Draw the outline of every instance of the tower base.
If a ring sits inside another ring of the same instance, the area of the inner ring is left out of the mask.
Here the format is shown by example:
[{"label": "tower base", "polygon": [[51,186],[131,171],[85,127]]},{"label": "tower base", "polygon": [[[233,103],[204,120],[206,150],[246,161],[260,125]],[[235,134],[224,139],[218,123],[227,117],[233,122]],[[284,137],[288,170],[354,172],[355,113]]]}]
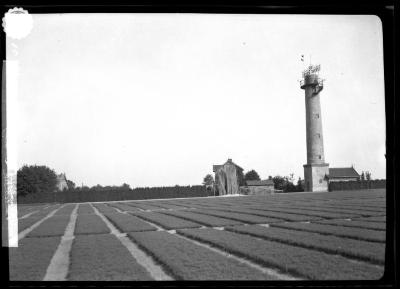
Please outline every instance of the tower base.
[{"label": "tower base", "polygon": [[328,192],[328,180],[327,176],[329,175],[329,164],[325,163],[321,164],[309,164],[303,165],[304,169],[304,181],[305,179],[304,187],[304,191],[309,192]]}]

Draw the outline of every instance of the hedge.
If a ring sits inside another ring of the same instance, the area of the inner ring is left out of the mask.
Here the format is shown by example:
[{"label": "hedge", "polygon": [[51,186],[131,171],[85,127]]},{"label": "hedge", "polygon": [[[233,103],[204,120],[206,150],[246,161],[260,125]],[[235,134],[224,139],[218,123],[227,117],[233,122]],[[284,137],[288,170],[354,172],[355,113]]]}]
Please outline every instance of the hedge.
[{"label": "hedge", "polygon": [[176,186],[172,187],[133,188],[135,189],[116,187],[118,188],[104,189],[100,189],[94,188],[67,190],[50,193],[36,193],[18,197],[18,204],[45,203],[64,203],[87,202],[92,202],[130,200],[157,199],[172,198],[199,197],[213,196],[213,192],[208,190],[203,186]]},{"label": "hedge", "polygon": [[350,181],[330,182],[329,185],[329,191],[353,190],[372,189],[386,188],[386,180],[382,179],[382,180],[359,181]]}]

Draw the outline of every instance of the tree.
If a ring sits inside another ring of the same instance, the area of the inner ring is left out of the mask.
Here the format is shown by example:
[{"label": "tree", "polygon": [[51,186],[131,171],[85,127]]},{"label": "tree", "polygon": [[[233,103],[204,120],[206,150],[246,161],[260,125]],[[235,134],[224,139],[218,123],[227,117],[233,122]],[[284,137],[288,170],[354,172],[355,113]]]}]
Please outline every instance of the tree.
[{"label": "tree", "polygon": [[259,175],[255,170],[251,170],[249,171],[244,175],[244,179],[245,181],[256,180],[261,180]]},{"label": "tree", "polygon": [[[300,178],[299,178],[297,186],[293,184],[292,179],[293,181],[293,174],[291,174],[288,176],[283,177],[278,175],[272,178],[272,179],[274,183],[274,188],[278,190],[282,190],[284,192],[291,192],[302,191],[302,183]],[[300,183],[300,187],[299,185]]]},{"label": "tree", "polygon": [[72,190],[75,189],[75,185],[76,186],[74,182],[70,180],[67,180],[67,183],[68,189]]},{"label": "tree", "polygon": [[22,196],[30,194],[43,193],[52,193],[56,190],[57,180],[57,176],[55,171],[45,166],[41,166],[33,165],[29,166],[25,165],[17,171],[17,196]]},{"label": "tree", "polygon": [[366,173],[366,180],[369,181],[371,180],[371,174],[368,170]]},{"label": "tree", "polygon": [[204,178],[203,181],[203,185],[208,186],[212,186],[214,183],[214,179],[212,175],[211,174],[207,174]]},{"label": "tree", "polygon": [[365,180],[365,175],[363,170],[362,173],[360,177],[362,182],[363,181]]},{"label": "tree", "polygon": [[285,178],[278,175],[274,177],[273,176],[274,187],[275,189],[280,190],[284,190],[285,188],[285,182],[286,184]]},{"label": "tree", "polygon": [[303,182],[299,176],[299,178],[297,182],[296,190],[299,192],[300,192],[304,191]]},{"label": "tree", "polygon": [[123,183],[122,188],[130,190],[130,188],[129,184]]}]

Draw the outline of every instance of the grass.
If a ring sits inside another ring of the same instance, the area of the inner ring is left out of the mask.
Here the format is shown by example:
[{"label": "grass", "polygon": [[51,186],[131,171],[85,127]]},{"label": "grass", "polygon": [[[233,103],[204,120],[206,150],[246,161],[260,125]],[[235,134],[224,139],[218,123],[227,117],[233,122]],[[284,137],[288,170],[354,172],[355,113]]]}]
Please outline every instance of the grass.
[{"label": "grass", "polygon": [[141,220],[131,215],[120,213],[115,213],[111,214],[105,214],[105,215],[117,228],[123,232],[143,231],[147,231],[156,230],[156,228]]},{"label": "grass", "polygon": [[94,215],[78,215],[74,234],[105,234],[110,232],[109,228],[106,225],[102,219],[97,215],[92,214]]},{"label": "grass", "polygon": [[126,202],[128,203],[123,203],[125,204],[132,207],[137,208],[139,208],[143,210],[158,210],[161,208],[157,206],[147,205],[147,203],[141,202]]},{"label": "grass", "polygon": [[173,216],[184,219],[185,220],[191,221],[207,226],[219,226],[217,227],[223,226],[239,224],[243,224],[243,222],[217,217],[200,214],[195,213],[192,211],[186,211],[180,210],[182,211],[164,211],[160,212],[160,213]]},{"label": "grass", "polygon": [[97,203],[92,205],[97,208],[100,212],[104,214],[111,213],[117,213],[118,211],[114,208],[103,203]]},{"label": "grass", "polygon": [[384,265],[385,255],[385,244],[379,243],[369,242],[323,235],[316,233],[306,232],[270,227],[268,228],[255,225],[249,226],[238,226],[225,228],[226,230],[263,238],[272,241],[281,242],[287,244],[321,251],[333,254],[339,254],[344,256],[375,263],[380,265]]},{"label": "grass", "polygon": [[110,203],[109,206],[117,208],[123,211],[140,211],[140,210],[132,206],[127,205],[122,203]]},{"label": "grass", "polygon": [[134,215],[154,223],[162,227],[170,230],[171,229],[188,228],[192,228],[201,227],[201,224],[189,221],[176,217],[158,213],[154,212],[131,212],[130,214]]},{"label": "grass", "polygon": [[260,216],[279,219],[287,221],[304,221],[319,220],[322,218],[320,217],[313,216],[294,214],[284,213],[259,210],[243,209],[218,209],[221,211],[236,213],[240,213],[250,215]]},{"label": "grass", "polygon": [[309,223],[311,224],[301,223],[274,223],[270,225],[272,226],[291,229],[303,231],[314,232],[322,234],[330,235],[334,235],[340,237],[344,237],[361,240],[367,241],[378,242],[385,242],[385,232],[365,229],[353,228],[337,226],[333,225],[321,224],[317,224]]},{"label": "grass", "polygon": [[57,215],[59,216],[54,216],[48,219],[47,219],[36,228],[27,235],[27,237],[32,237],[59,236],[63,236],[70,219],[70,216],[66,215]]},{"label": "grass", "polygon": [[338,218],[347,218],[355,216],[357,216],[357,214],[351,213],[353,214],[345,213],[333,213],[329,212],[313,211],[305,209],[284,208],[273,208],[257,209],[253,209],[257,211],[266,211],[276,213],[280,213],[295,214],[320,218],[327,218],[331,219]]},{"label": "grass", "polygon": [[373,222],[386,223],[386,216],[375,216],[373,217],[368,217],[358,218],[354,218],[354,220],[364,221]]},{"label": "grass", "polygon": [[41,281],[44,277],[48,266],[57,248],[60,241],[60,237],[48,237],[44,238],[25,238],[20,240],[17,248],[9,248],[9,264],[10,280],[27,281]]},{"label": "grass", "polygon": [[164,232],[145,232],[143,233],[129,233],[129,237],[137,243],[142,248],[153,256],[157,260],[166,267],[170,274],[174,276],[176,280],[271,280],[272,278],[238,261],[223,256],[171,234]]},{"label": "grass", "polygon": [[383,268],[367,264],[359,263],[355,263],[341,256],[335,255],[331,255],[317,251],[264,240],[256,239],[254,237],[238,234],[232,232],[209,229],[192,229],[188,230],[179,230],[183,235],[212,244],[231,253],[240,255],[246,257],[264,265],[278,268],[284,272],[316,280],[357,280],[362,279],[375,280],[381,278],[383,273]]},{"label": "grass", "polygon": [[231,213],[215,210],[199,210],[193,211],[200,214],[202,214],[209,215],[219,217],[223,217],[229,219],[247,223],[250,224],[259,224],[277,222],[282,222],[282,220],[274,218],[260,216],[244,214],[235,213],[229,212]]},{"label": "grass", "polygon": [[19,219],[18,222],[18,231],[21,232],[31,226],[35,223],[44,218],[44,216],[38,215],[33,215],[29,217],[24,219]]},{"label": "grass", "polygon": [[334,225],[338,226],[349,227],[353,227],[366,229],[370,229],[384,231],[386,230],[386,223],[373,222],[354,220],[349,221],[345,220],[325,220],[321,221],[317,221],[317,223]]},{"label": "grass", "polygon": [[128,280],[136,281],[151,280],[151,278],[145,269],[135,261],[129,252],[120,242],[115,236],[111,235],[83,235],[77,236],[74,240],[71,253],[71,263],[69,272],[67,279],[71,281],[130,281]]},{"label": "grass", "polygon": [[375,212],[355,210],[351,209],[333,208],[329,208],[320,206],[300,205],[301,206],[288,205],[284,206],[280,205],[281,206],[274,206],[274,208],[293,209],[298,209],[309,212],[323,213],[323,214],[327,213],[330,214],[335,213],[333,214],[338,214],[338,217],[347,216],[373,216],[380,213]]},{"label": "grass", "polygon": [[55,214],[56,215],[71,215],[71,214],[73,210],[76,205],[74,204],[68,204],[66,205],[62,208],[58,210]]},{"label": "grass", "polygon": [[[179,237],[181,234],[264,266],[277,269],[296,277],[319,280],[339,279],[364,279],[375,280],[382,277],[385,252],[386,206],[384,191],[371,191],[300,194],[278,194],[266,196],[163,200],[110,203],[98,203],[92,204],[123,233],[127,233],[142,248],[162,264],[170,274],[181,280],[254,280],[270,278],[251,267]],[[79,204],[70,270],[70,280],[150,280],[149,276],[135,260],[115,236],[109,234],[109,229],[102,219],[96,214],[89,203]],[[56,215],[46,220],[25,238],[19,241],[19,248],[10,248],[10,273],[15,280],[42,280],[47,268],[68,223],[74,204],[69,204],[58,211]],[[24,219],[19,219],[19,231],[27,229],[61,205],[54,204],[44,210],[47,205],[20,207],[19,212],[20,217],[36,210],[40,211]],[[178,235],[158,231],[144,220],[154,223],[166,229],[178,231]],[[225,231],[210,229],[193,229],[202,226],[225,227]],[[249,224],[270,224],[269,228],[256,225],[243,226]],[[156,210],[152,212],[142,212],[138,208]],[[351,213],[351,221],[342,220]],[[130,213],[120,214],[116,208]],[[308,225],[299,221],[311,221]],[[324,219],[334,217],[341,219]]]},{"label": "grass", "polygon": [[78,208],[77,214],[79,215],[84,214],[94,214],[94,211],[92,207],[88,204],[80,204]]}]

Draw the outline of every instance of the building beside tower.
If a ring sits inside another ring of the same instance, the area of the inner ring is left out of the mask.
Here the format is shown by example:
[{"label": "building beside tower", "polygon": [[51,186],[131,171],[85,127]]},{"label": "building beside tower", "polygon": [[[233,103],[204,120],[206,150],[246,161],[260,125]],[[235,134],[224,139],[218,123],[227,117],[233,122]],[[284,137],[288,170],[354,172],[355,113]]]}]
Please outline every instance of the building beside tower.
[{"label": "building beside tower", "polygon": [[320,93],[323,89],[323,81],[319,76],[320,65],[310,65],[302,74],[302,79],[300,83],[301,89],[304,89],[305,93],[306,121],[306,135],[307,157],[307,164],[304,165],[304,190],[310,192],[324,192],[328,191],[329,164],[325,162],[323,141],[322,124],[320,101]]}]

